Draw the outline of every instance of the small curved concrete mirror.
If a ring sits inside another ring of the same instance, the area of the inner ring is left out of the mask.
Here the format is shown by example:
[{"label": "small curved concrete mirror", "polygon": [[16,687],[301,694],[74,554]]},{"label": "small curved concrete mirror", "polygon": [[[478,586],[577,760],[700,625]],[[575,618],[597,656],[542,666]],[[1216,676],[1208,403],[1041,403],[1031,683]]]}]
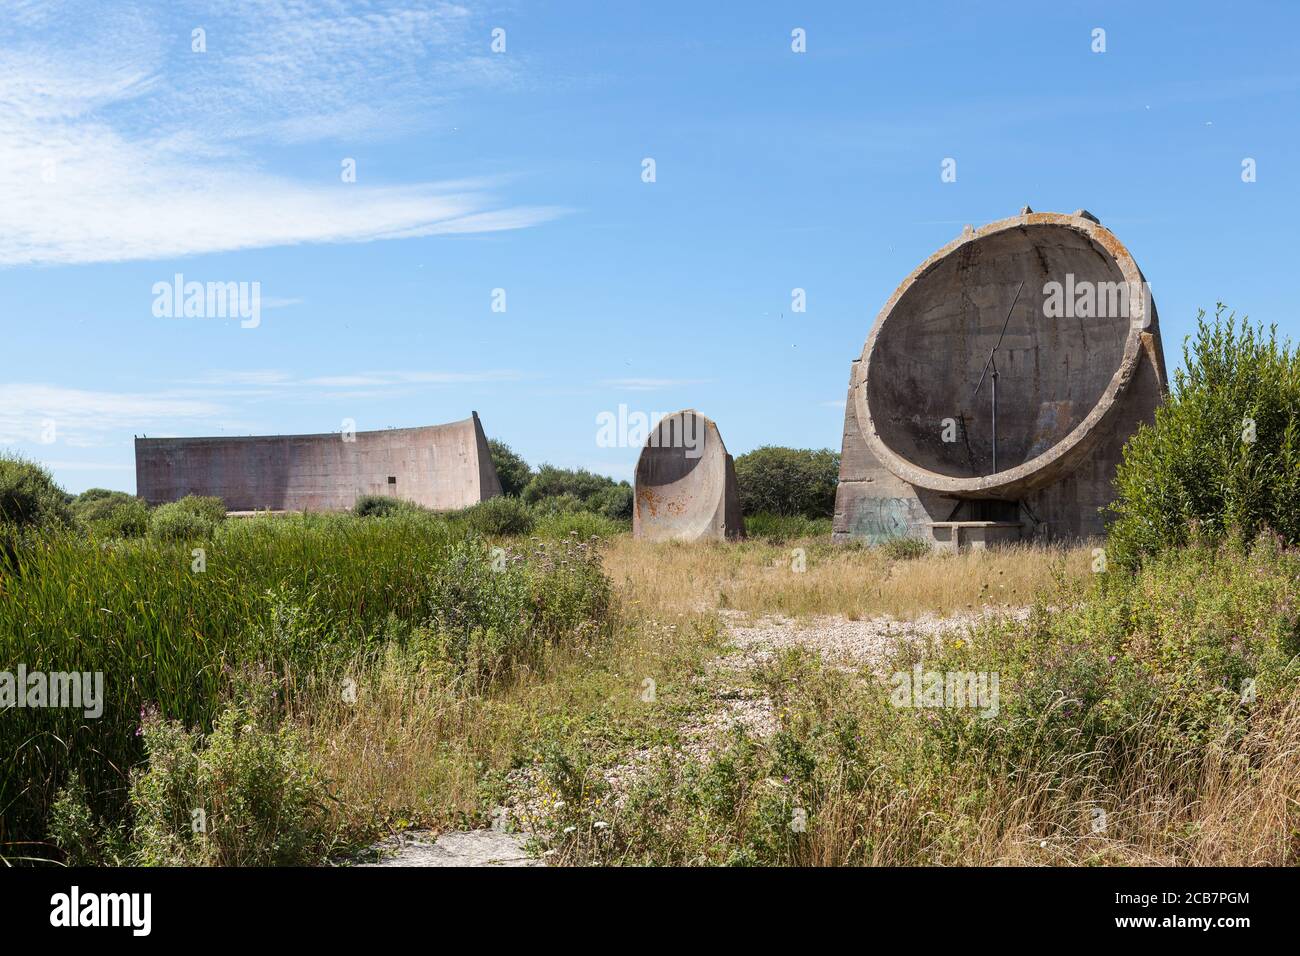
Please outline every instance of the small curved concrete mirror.
[{"label": "small curved concrete mirror", "polygon": [[714,422],[694,410],[688,409],[664,417],[652,431],[642,451],[636,468],[633,525],[634,537],[654,541],[740,538],[744,535],[734,465]]},{"label": "small curved concrete mirror", "polygon": [[877,316],[860,358],[852,364],[834,526],[835,540],[915,537],[951,549],[1024,538],[1069,539],[1100,536],[1123,444],[1142,422],[1151,422],[1165,391],[1165,371],[1154,304],[1139,268],[1126,247],[1090,213],[1037,213],[1025,206],[1020,215],[968,231],[921,263],[901,284]]}]

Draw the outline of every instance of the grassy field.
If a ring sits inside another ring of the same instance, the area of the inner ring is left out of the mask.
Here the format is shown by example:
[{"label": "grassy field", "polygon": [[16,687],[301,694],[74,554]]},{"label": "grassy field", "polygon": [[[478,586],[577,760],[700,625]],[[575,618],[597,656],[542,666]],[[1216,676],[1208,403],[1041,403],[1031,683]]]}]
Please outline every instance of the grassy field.
[{"label": "grassy field", "polygon": [[[108,700],[101,720],[52,709],[7,712],[0,720],[0,748],[16,757],[0,770],[0,850],[7,859],[50,858],[93,863],[320,863],[398,829],[485,827],[501,812],[556,863],[787,864],[1171,863],[1294,864],[1300,851],[1300,707],[1294,690],[1300,625],[1300,557],[1263,541],[1252,551],[1182,549],[1134,574],[1093,574],[1091,550],[1018,549],[953,556],[900,554],[777,535],[738,544],[650,545],[587,517],[559,518],[526,536],[482,538],[462,522],[411,513],[381,518],[262,518],[224,522],[209,540],[182,545],[51,536],[32,539],[0,582],[0,654],[31,669],[103,670]],[[805,622],[964,614],[986,608],[1023,609],[924,644],[901,646],[886,668],[998,673],[1001,711],[988,721],[967,710],[898,708],[878,673],[795,646],[737,668],[727,623],[773,615]],[[765,732],[729,718],[738,703],[771,711]]]}]

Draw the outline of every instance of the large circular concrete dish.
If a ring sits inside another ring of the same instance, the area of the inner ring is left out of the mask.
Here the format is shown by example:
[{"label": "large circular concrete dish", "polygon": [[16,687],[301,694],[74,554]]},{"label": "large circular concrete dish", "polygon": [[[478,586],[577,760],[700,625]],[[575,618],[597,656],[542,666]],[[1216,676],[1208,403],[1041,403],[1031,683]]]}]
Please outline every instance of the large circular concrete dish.
[{"label": "large circular concrete dish", "polygon": [[[853,394],[854,410],[866,445],[886,469],[913,486],[957,497],[1013,498],[1051,482],[1084,458],[1105,432],[1141,359],[1144,332],[1154,331],[1154,309],[1140,271],[1131,254],[1111,232],[1082,210],[1074,215],[1026,212],[967,232],[929,257],[900,284],[878,315],[863,350]],[[1000,371],[996,442],[992,442],[990,381],[978,382],[993,345],[1000,343],[996,363]],[[1100,288],[1091,309],[1108,313],[1075,315],[1074,289]],[[1061,283],[1063,315],[1052,315],[1048,306],[1050,283]],[[998,468],[992,469],[990,451],[996,448]]]}]

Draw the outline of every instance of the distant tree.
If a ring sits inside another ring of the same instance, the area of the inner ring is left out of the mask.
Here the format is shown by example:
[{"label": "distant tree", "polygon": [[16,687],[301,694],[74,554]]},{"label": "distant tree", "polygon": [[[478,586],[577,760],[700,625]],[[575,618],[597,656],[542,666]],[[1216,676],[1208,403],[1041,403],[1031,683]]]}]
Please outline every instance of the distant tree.
[{"label": "distant tree", "polygon": [[613,479],[582,469],[563,469],[543,463],[523,492],[524,501],[535,503],[544,499],[568,494],[577,498],[585,504],[593,496],[607,488],[616,485]]},{"label": "distant tree", "polygon": [[833,516],[840,461],[840,455],[828,449],[817,450],[770,446],[764,446],[734,459],[743,513],[749,515],[764,513],[820,518]]},{"label": "distant tree", "polygon": [[55,482],[47,470],[34,463],[15,456],[0,455],[0,529],[40,529],[48,527],[66,527],[72,523],[72,513],[68,506],[66,493]]},{"label": "distant tree", "polygon": [[505,443],[496,439],[491,439],[488,444],[492,460],[500,481],[504,495],[513,497],[521,495],[532,477],[532,470],[526,461]]}]

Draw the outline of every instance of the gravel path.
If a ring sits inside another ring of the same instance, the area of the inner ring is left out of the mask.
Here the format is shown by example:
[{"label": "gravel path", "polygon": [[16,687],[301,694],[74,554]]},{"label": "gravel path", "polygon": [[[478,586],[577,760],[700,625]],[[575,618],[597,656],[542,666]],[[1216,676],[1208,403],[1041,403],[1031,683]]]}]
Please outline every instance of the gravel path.
[{"label": "gravel path", "polygon": [[[769,616],[754,620],[742,612],[720,611],[730,637],[725,654],[708,663],[705,679],[718,685],[712,696],[717,706],[698,722],[682,730],[683,745],[673,758],[703,760],[732,726],[739,722],[754,736],[765,737],[775,732],[778,725],[771,699],[745,685],[744,675],[771,660],[787,648],[802,647],[820,652],[825,660],[852,668],[866,667],[885,678],[885,665],[902,645],[910,643],[926,648],[943,635],[963,635],[973,624],[992,616],[1026,619],[1029,609],[991,609],[948,617],[925,615],[906,622],[886,616],[855,620],[832,616],[795,620]],[[362,866],[541,866],[545,863],[524,851],[525,836],[491,829],[433,834],[414,831],[389,838],[375,847],[379,860]],[[659,754],[647,748],[628,754],[626,762],[603,773],[613,792],[611,811],[616,811],[632,784],[650,768]],[[527,795],[506,810],[515,822],[528,826],[547,812],[535,796],[538,773],[536,768],[522,768],[511,773],[518,790]]]},{"label": "gravel path", "polygon": [[425,831],[411,831],[388,838],[373,848],[380,855],[377,861],[357,865],[369,867],[463,867],[496,866],[515,867],[542,866],[542,862],[524,850],[525,838],[521,835],[488,830],[447,832],[437,836]]}]

